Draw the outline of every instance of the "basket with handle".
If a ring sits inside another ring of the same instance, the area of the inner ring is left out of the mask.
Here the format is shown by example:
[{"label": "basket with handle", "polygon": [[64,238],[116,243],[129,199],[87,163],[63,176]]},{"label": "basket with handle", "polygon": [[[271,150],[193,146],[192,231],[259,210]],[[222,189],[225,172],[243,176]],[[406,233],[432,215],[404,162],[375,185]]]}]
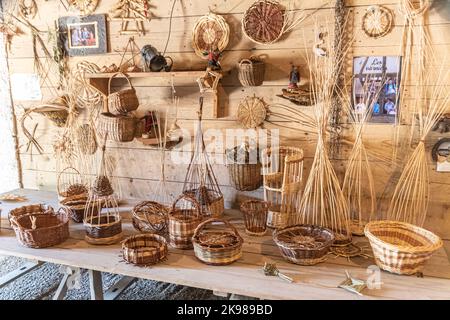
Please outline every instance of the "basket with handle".
[{"label": "basket with handle", "polygon": [[[139,102],[136,93],[136,91],[132,85],[127,75],[121,72],[117,72],[110,77],[108,83],[108,105],[109,111],[115,114],[120,114],[125,115],[129,112],[135,111],[139,107]],[[130,87],[131,88],[120,90],[116,92],[111,93],[111,85],[112,79],[119,75],[123,76],[127,81]]]},{"label": "basket with handle", "polygon": [[248,59],[243,59],[239,62],[238,67],[238,78],[242,86],[246,87],[251,86],[261,86],[264,80],[265,68],[265,63],[256,57],[253,56]]},{"label": "basket with handle", "polygon": [[83,181],[81,173],[77,169],[70,166],[65,168],[58,174],[57,181],[57,191],[59,196],[64,198],[78,195],[87,193],[88,189]]},{"label": "basket with handle", "polygon": [[32,248],[43,248],[53,246],[63,242],[69,237],[69,218],[67,210],[61,207],[56,214],[45,214],[33,213],[15,216],[10,219],[11,224],[16,234],[18,241],[24,246]]},{"label": "basket with handle", "polygon": [[[201,221],[201,211],[200,206],[196,199],[184,194],[179,197],[173,204],[171,212],[169,214],[169,242],[172,247],[180,249],[192,249],[192,237],[197,227]],[[190,206],[176,207],[179,202],[183,201],[190,204]]]},{"label": "basket with handle", "polygon": [[410,275],[414,274],[421,273],[425,264],[430,258],[434,252],[440,248],[443,244],[442,240],[435,234],[427,230],[408,223],[395,221],[373,221],[366,224],[364,232],[369,241],[373,251],[376,263],[381,269],[394,273]]},{"label": "basket with handle", "polygon": [[167,243],[166,239],[162,236],[155,234],[141,234],[137,235],[131,236],[122,242],[122,253],[124,260],[130,263],[143,266],[156,264],[156,263],[160,262],[166,258],[168,253]]},{"label": "basket with handle", "polygon": [[[243,240],[236,229],[232,224],[225,220],[217,218],[211,218],[199,224],[194,233],[192,240],[196,257],[203,262],[210,265],[227,265],[232,263],[239,259],[242,255],[242,248]],[[214,229],[206,230],[206,227],[209,227],[214,224],[223,224],[226,228]]]}]

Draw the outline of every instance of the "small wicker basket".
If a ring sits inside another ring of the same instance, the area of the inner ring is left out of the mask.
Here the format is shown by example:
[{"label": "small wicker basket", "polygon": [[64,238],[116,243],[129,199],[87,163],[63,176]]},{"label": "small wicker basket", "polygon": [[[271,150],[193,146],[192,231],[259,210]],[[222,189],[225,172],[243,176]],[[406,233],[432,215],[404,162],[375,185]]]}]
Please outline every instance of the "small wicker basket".
[{"label": "small wicker basket", "polygon": [[242,86],[246,87],[251,86],[261,86],[264,80],[265,68],[265,63],[255,57],[250,57],[250,59],[244,59],[239,62],[238,67],[238,77],[240,82]]},{"label": "small wicker basket", "polygon": [[192,189],[184,191],[183,194],[187,195],[188,197],[192,197],[196,199],[200,206],[200,211],[203,218],[210,217],[219,217],[223,214],[224,210],[224,199],[222,193],[212,189],[210,189],[201,185],[199,189]]},{"label": "small wicker basket", "polygon": [[365,234],[369,241],[373,251],[376,263],[381,269],[394,273],[410,275],[414,274],[421,273],[425,264],[435,251],[439,249],[443,244],[442,240],[436,235],[429,231],[414,225],[402,222],[392,221],[374,221],[368,223],[365,227]]},{"label": "small wicker basket", "polygon": [[82,176],[80,172],[76,168],[72,167],[66,167],[58,174],[57,181],[57,191],[59,196],[64,198],[78,195],[87,193],[88,189],[83,182]]},{"label": "small wicker basket", "polygon": [[[173,204],[172,209],[169,215],[169,242],[172,247],[179,249],[192,249],[192,237],[197,227],[201,221],[201,215],[200,206],[195,198],[185,195],[181,195]],[[177,204],[182,201],[191,205],[190,208],[182,207],[177,207]]]},{"label": "small wicker basket", "polygon": [[[71,217],[73,221],[79,223],[83,222],[84,217],[84,213],[88,202],[88,194],[80,194],[78,195],[71,196],[59,201],[61,205],[68,209],[69,216]],[[94,215],[98,215],[100,207],[95,204],[91,203],[92,210],[94,211]]]},{"label": "small wicker basket", "polygon": [[[136,92],[129,79],[125,74],[121,72],[117,72],[110,77],[108,84],[108,106],[110,111],[114,114],[120,114],[125,115],[129,112],[131,112],[137,109],[139,105],[139,102],[137,97]],[[111,83],[113,78],[118,75],[122,75],[127,81],[130,86],[130,89],[125,89],[112,93],[111,92]]]},{"label": "small wicker basket", "polygon": [[148,265],[152,265],[162,261],[167,258],[168,252],[167,243],[165,238],[159,235],[155,234],[140,234],[138,235],[131,236],[124,240],[122,244],[122,252],[124,260],[130,263],[144,266]]},{"label": "small wicker basket", "polygon": [[43,204],[33,204],[31,205],[21,206],[10,211],[8,215],[8,219],[10,220],[26,214],[54,214],[54,210],[51,206]]},{"label": "small wicker basket", "polygon": [[226,150],[227,162],[227,166],[231,182],[235,188],[240,191],[252,191],[257,189],[261,187],[263,183],[263,177],[261,173],[261,164],[257,156],[256,163],[251,163],[247,151],[245,157],[242,161],[238,160],[239,153],[242,148],[238,147],[234,147],[236,148]]},{"label": "small wicker basket", "polygon": [[[210,265],[227,265],[232,263],[239,259],[242,255],[242,250],[243,240],[233,225],[223,219],[211,218],[199,224],[194,233],[192,240],[194,247],[194,253],[199,260]],[[224,224],[229,230],[218,229],[208,230],[204,229],[208,226],[212,225],[214,223]]]},{"label": "small wicker basket", "polygon": [[245,225],[245,229],[247,234],[255,236],[262,236],[266,233],[267,229],[268,206],[267,202],[259,200],[248,200],[241,204],[240,209],[243,212]]},{"label": "small wicker basket", "polygon": [[327,255],[334,240],[334,235],[331,230],[321,227],[309,225],[297,225],[278,230],[274,232],[273,237],[274,241],[279,248],[282,256],[287,260],[293,263],[301,265],[313,265],[325,261],[327,257]]},{"label": "small wicker basket", "polygon": [[97,121],[97,131],[99,136],[103,137],[107,136],[108,139],[113,141],[120,142],[128,142],[133,140],[135,136],[135,132],[137,124],[137,120],[135,117],[126,115],[115,115],[109,112],[105,112],[100,114]]},{"label": "small wicker basket", "polygon": [[32,248],[43,248],[53,246],[61,243],[69,237],[69,220],[67,211],[62,208],[55,214],[48,214],[34,213],[21,215],[12,217],[10,221],[19,242],[24,246]]},{"label": "small wicker basket", "polygon": [[162,235],[167,234],[168,230],[168,216],[170,209],[166,206],[160,203],[152,201],[143,201],[136,205],[132,210],[132,223],[135,229],[141,232],[148,233],[156,233]]},{"label": "small wicker basket", "polygon": [[90,219],[89,223],[85,220],[84,222],[86,234],[85,239],[88,243],[98,245],[106,245],[113,244],[119,242],[122,238],[122,222],[120,217],[110,216],[97,216]]}]

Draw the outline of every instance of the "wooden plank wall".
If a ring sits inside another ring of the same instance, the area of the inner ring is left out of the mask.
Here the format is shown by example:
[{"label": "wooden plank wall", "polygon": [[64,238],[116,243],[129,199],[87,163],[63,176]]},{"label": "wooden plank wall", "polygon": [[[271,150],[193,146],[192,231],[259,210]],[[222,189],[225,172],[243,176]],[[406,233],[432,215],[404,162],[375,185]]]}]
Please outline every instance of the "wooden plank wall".
[{"label": "wooden plank wall", "polygon": [[[212,119],[211,99],[206,99],[204,127],[222,130],[241,127],[234,119],[239,101],[247,96],[255,95],[263,97],[267,103],[287,103],[276,96],[286,84],[291,64],[299,65],[303,76],[302,83],[306,82],[307,67],[304,55],[315,43],[314,23],[334,29],[334,0],[328,3],[298,27],[273,45],[257,45],[242,35],[240,22],[245,10],[252,4],[252,0],[205,1],[191,0],[180,0],[175,7],[171,39],[167,54],[175,60],[174,68],[197,70],[204,68],[205,63],[194,54],[190,44],[192,29],[197,19],[211,10],[224,14],[231,28],[230,44],[224,53],[222,64],[227,72],[223,80],[220,98],[219,118]],[[348,0],[347,4],[350,10],[351,30],[355,36],[355,41],[348,58],[350,62],[353,56],[376,55],[399,55],[404,21],[398,11],[398,0]],[[156,158],[159,153],[144,146],[137,141],[127,143],[108,143],[108,149],[117,159],[117,172],[124,198],[145,198],[157,184],[159,170]],[[36,115],[31,122],[38,121],[39,125],[35,135],[44,148],[45,154],[25,152],[25,138],[20,136],[21,157],[25,188],[56,189],[56,164],[52,152],[52,142],[57,131],[45,118]],[[386,160],[391,156],[394,125],[373,124],[366,129],[365,138],[369,150],[373,152],[372,162],[380,211],[386,210],[386,204],[392,193],[400,169]],[[449,199],[450,185],[450,173],[436,173],[431,157],[429,161],[431,184],[431,201],[427,226],[445,238],[450,239],[450,203]],[[134,79],[133,83],[138,92],[141,105],[137,112],[140,116],[148,109],[164,110],[171,101],[170,80]],[[449,37],[450,9],[446,0],[435,0],[427,20],[434,48],[438,55],[445,55],[450,48]],[[395,25],[391,33],[380,39],[369,38],[361,31],[361,19],[368,6],[373,4],[381,4],[395,11]],[[145,25],[147,31],[145,36],[135,38],[139,46],[151,44],[162,51],[166,40],[170,13],[171,1],[154,1],[154,19]],[[239,60],[251,55],[264,55],[267,61],[266,78],[263,86],[252,88],[242,88],[237,79],[236,65]],[[198,88],[195,82],[175,79],[176,92],[181,99],[178,113],[180,126],[193,132],[197,108]],[[119,22],[108,22],[110,50],[108,54],[70,58],[70,66],[81,60],[88,60],[101,66],[120,62],[120,54],[124,49],[129,37],[119,35]],[[14,38],[9,58],[10,73],[33,71],[33,59],[30,34]],[[314,136],[295,130],[284,129],[285,121],[263,126],[268,129],[279,128],[282,143],[298,145],[304,148],[306,173],[314,155]],[[43,30],[52,25],[57,18],[68,14],[58,1],[37,0],[39,11],[32,23]],[[236,192],[230,184],[226,168],[221,164],[215,164],[214,168],[226,200],[226,206],[231,207],[243,196],[263,197],[261,190],[249,193]],[[176,195],[180,192],[187,165],[177,165],[169,160],[166,171],[171,193]],[[333,163],[341,177],[348,157],[348,146],[344,146],[341,153]],[[296,7],[310,11],[327,1],[295,0]],[[95,13],[107,13],[115,0],[101,0]],[[31,106],[29,102],[15,101],[16,114],[20,117],[23,107]],[[44,100],[51,96],[52,88],[43,86]],[[433,145],[439,135],[433,134],[427,141],[429,146]],[[343,135],[351,141],[352,130],[345,130]],[[408,94],[404,100],[407,107]],[[347,69],[351,71],[350,63]],[[409,83],[406,90],[411,88]]]}]

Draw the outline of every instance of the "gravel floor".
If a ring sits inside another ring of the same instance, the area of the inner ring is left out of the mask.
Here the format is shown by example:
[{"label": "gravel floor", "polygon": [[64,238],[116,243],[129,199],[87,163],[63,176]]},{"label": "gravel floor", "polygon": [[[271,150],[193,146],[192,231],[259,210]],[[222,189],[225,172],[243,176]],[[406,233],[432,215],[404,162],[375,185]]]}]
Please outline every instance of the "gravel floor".
[{"label": "gravel floor", "polygon": [[[55,292],[63,275],[58,265],[46,263],[4,287],[0,289],[0,300],[10,300],[51,299]],[[124,300],[175,300],[179,299],[194,300],[211,300],[224,299],[213,295],[211,291],[148,280],[139,279],[130,285],[117,299]],[[77,289],[73,288],[67,292],[65,299],[72,300],[84,300],[90,298],[89,294],[88,275],[83,269],[81,277],[81,288]],[[0,256],[0,277],[20,266],[27,261],[19,258]],[[103,282],[104,290],[106,290],[121,278],[118,275],[103,273]]]}]

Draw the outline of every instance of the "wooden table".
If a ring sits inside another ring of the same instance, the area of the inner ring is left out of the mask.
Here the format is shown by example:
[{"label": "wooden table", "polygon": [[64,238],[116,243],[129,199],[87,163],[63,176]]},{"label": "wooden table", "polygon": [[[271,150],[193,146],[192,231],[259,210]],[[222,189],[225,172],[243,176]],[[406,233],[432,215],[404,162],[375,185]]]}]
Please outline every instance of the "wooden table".
[{"label": "wooden table", "polygon": [[[100,246],[90,245],[84,241],[84,230],[82,224],[71,223],[70,229],[71,235],[67,241],[58,246],[44,249],[34,249],[22,247],[16,240],[13,231],[6,220],[7,212],[12,208],[26,204],[43,202],[58,207],[56,193],[21,189],[12,192],[24,195],[30,200],[20,203],[2,203],[2,229],[0,233],[0,254],[14,256],[90,270],[92,284],[97,283],[97,288],[91,288],[93,298],[101,298],[98,288],[98,272],[106,272],[128,276],[128,280],[135,278],[148,279],[213,290],[217,292],[237,294],[265,299],[450,299],[450,265],[448,257],[444,249],[440,249],[431,259],[424,270],[424,278],[396,275],[381,271],[377,280],[373,258],[355,258],[349,261],[345,258],[335,258],[331,256],[325,263],[308,267],[295,265],[284,261],[270,235],[262,237],[250,237],[245,234],[242,221],[237,211],[227,210],[225,217],[235,224],[244,239],[243,256],[238,262],[228,266],[209,266],[197,261],[192,250],[185,251],[170,249],[168,259],[163,263],[150,267],[139,267],[123,262],[120,256],[120,245]],[[378,289],[366,289],[363,297],[336,287],[345,279],[346,270],[354,277],[364,280],[371,279],[383,282]],[[294,278],[295,283],[288,283],[279,278],[265,276],[261,269],[265,261],[275,262],[282,272]],[[128,208],[123,206],[124,226],[125,236],[137,233],[130,225]],[[365,238],[357,238],[355,242],[366,243]],[[366,251],[371,254],[370,248]]]}]

